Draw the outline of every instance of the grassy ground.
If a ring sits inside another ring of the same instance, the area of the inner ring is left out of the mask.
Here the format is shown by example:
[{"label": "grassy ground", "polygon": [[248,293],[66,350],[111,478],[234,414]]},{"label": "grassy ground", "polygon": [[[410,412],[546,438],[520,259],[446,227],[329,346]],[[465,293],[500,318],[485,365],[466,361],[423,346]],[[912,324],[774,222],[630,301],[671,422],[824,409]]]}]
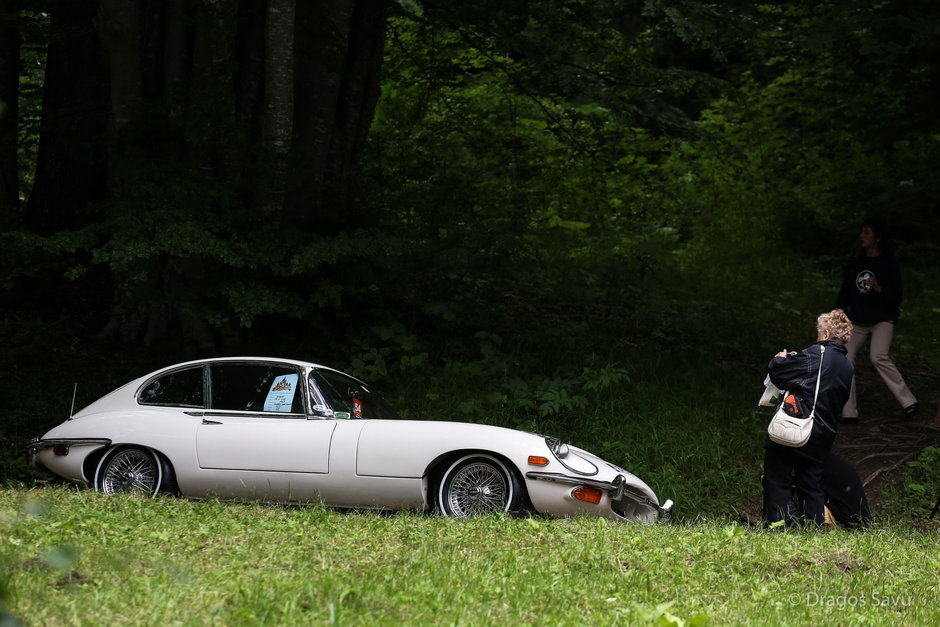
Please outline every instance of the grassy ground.
[{"label": "grassy ground", "polygon": [[624,525],[588,518],[568,520],[489,518],[461,521],[412,514],[342,513],[315,506],[299,508],[163,498],[112,497],[60,487],[0,489],[0,562],[6,610],[31,625],[152,624],[221,625],[262,624],[548,624],[808,624],[815,623],[905,625],[939,624],[940,548],[935,533],[883,524],[868,533],[763,532],[717,521],[690,524]]}]

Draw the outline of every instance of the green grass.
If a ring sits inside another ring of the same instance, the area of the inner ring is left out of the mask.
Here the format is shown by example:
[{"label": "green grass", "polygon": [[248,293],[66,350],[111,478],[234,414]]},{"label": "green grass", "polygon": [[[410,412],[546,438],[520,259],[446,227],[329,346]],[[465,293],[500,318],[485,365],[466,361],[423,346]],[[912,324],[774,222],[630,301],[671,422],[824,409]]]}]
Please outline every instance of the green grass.
[{"label": "green grass", "polygon": [[110,496],[62,487],[0,489],[0,567],[7,610],[30,625],[171,624],[201,625],[414,624],[683,624],[806,624],[826,622],[841,624],[922,625],[939,623],[940,547],[933,533],[883,524],[866,533],[763,532],[717,521],[649,526],[611,523],[590,517],[571,520],[489,518],[461,521],[412,514],[342,513],[317,506],[295,507]]}]

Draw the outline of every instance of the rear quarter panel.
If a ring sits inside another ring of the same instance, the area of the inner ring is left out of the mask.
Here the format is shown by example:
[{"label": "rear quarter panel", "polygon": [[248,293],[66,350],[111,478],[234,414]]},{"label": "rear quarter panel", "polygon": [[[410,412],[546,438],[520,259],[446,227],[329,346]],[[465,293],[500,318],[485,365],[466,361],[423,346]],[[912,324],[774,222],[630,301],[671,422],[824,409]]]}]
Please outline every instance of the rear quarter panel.
[{"label": "rear quarter panel", "polygon": [[[195,454],[195,430],[201,418],[187,415],[181,410],[173,408],[135,406],[126,410],[79,414],[73,419],[57,426],[44,435],[43,439],[66,438],[109,438],[114,446],[132,444],[152,448],[165,455],[173,466],[180,484],[197,469]],[[41,456],[41,461],[59,475],[59,462],[68,458],[52,458]],[[83,478],[84,483],[92,484],[94,469],[90,469],[89,476]],[[82,459],[93,452],[88,449]],[[78,463],[69,459],[69,465]]]}]

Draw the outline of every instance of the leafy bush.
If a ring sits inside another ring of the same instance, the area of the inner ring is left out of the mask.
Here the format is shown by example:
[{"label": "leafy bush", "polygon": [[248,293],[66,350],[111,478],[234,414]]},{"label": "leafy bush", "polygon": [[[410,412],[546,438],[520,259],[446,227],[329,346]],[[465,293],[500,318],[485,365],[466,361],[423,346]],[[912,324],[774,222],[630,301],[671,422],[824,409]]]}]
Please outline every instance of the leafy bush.
[{"label": "leafy bush", "polygon": [[932,512],[935,505],[940,499],[940,446],[928,446],[921,451],[920,455],[908,464],[908,469],[905,475],[904,485],[910,504],[910,511],[918,515],[925,516]]}]

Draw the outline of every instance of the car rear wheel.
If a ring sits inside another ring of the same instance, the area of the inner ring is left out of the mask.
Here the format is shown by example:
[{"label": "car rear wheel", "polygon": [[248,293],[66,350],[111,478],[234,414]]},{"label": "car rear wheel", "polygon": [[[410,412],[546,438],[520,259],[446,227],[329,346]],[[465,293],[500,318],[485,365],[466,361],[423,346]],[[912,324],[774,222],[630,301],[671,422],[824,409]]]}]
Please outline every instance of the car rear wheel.
[{"label": "car rear wheel", "polygon": [[159,492],[164,479],[164,469],[154,452],[146,448],[125,447],[111,450],[102,459],[97,469],[95,483],[96,489],[107,494],[122,493],[135,493],[147,496],[154,496]]},{"label": "car rear wheel", "polygon": [[499,460],[492,456],[481,454],[471,454],[463,457],[452,463],[442,475],[437,496],[437,507],[442,514],[449,517],[464,518],[504,511],[520,514],[523,510],[521,505],[524,501],[523,489],[517,475]]}]

